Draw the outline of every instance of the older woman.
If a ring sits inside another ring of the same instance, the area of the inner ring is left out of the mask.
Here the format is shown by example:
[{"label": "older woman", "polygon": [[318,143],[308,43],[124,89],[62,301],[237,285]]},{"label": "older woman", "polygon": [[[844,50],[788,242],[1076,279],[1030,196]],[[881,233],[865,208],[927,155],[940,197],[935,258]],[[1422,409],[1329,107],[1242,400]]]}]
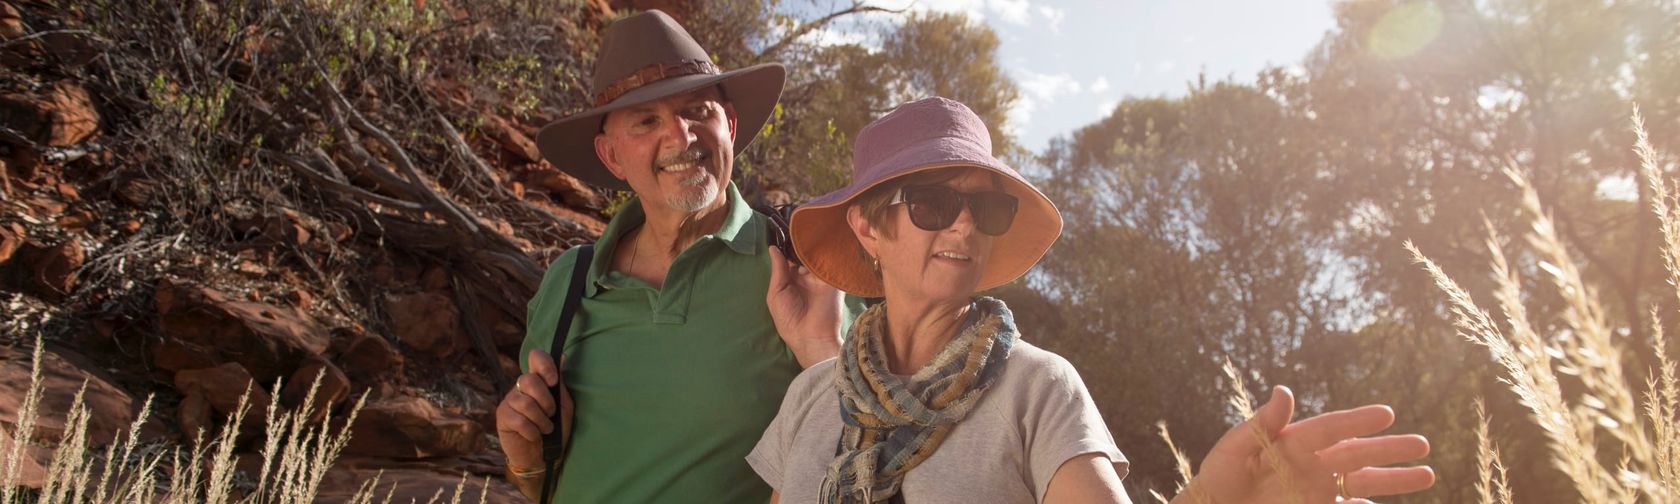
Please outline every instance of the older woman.
[{"label": "older woman", "polygon": [[[776,491],[771,502],[1130,502],[1119,483],[1128,467],[1076,372],[1065,359],[1022,340],[1010,311],[1001,301],[974,293],[1010,282],[1031,268],[1057,238],[1063,223],[1055,206],[1014,170],[992,157],[988,131],[979,118],[959,102],[935,97],[905,104],[863,129],[854,151],[854,183],[802,207],[792,216],[791,233],[797,252],[813,275],[855,296],[885,298],[856,319],[839,357],[809,368],[792,383],[778,414],[747,460]],[[1385,429],[1394,418],[1388,407],[1374,406],[1333,413],[1289,424],[1293,400],[1281,386],[1254,419],[1231,430],[1213,449],[1182,498],[1197,502],[1279,501],[1299,493],[1307,502],[1412,492],[1431,486],[1434,475],[1428,467],[1385,468],[1377,466],[1415,460],[1428,452],[1427,441],[1418,436],[1359,438]],[[1282,457],[1288,473],[1275,474],[1260,448],[1261,431]]]}]

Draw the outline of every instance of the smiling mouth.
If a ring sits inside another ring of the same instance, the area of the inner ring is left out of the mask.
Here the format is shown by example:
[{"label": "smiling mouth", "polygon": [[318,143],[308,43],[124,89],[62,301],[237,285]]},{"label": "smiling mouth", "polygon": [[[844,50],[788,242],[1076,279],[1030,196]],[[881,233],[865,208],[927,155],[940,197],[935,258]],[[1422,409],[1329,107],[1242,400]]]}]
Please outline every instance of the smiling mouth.
[{"label": "smiling mouth", "polygon": [[711,153],[707,150],[699,148],[695,148],[673,157],[656,161],[656,170],[660,172],[669,173],[676,173],[685,171],[699,166],[701,162],[705,161],[711,157]]},{"label": "smiling mouth", "polygon": [[966,255],[948,251],[942,251],[934,255],[935,257],[963,261],[970,261],[972,258]]}]

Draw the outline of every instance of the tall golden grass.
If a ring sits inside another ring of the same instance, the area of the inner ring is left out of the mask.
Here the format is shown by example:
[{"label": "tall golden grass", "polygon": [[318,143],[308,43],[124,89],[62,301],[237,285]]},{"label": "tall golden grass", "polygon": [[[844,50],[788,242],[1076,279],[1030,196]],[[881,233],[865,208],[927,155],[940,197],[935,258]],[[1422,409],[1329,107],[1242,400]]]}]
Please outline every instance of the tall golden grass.
[{"label": "tall golden grass", "polygon": [[[301,504],[314,502],[324,477],[350,439],[350,428],[366,399],[365,393],[352,408],[342,427],[334,432],[330,413],[316,425],[308,421],[320,378],[312,385],[298,410],[280,411],[274,401],[268,406],[260,468],[251,488],[236,488],[236,441],[248,409],[249,390],[212,440],[206,441],[204,432],[190,433],[195,437],[190,450],[138,450],[141,427],[151,412],[149,397],[127,433],[108,445],[100,457],[89,451],[87,432],[90,415],[79,390],[67,414],[65,432],[52,453],[41,489],[21,488],[19,478],[38,415],[42,393],[41,367],[42,343],[38,338],[34,350],[30,385],[24,397],[14,429],[6,430],[12,446],[0,446],[5,458],[0,468],[0,503],[29,502],[52,504],[112,503]],[[381,475],[374,476],[346,501],[352,504],[369,504],[376,498]],[[465,486],[465,474],[449,503],[459,503]],[[381,502],[390,502],[395,490],[394,482]],[[442,488],[430,501],[437,502],[442,495]],[[283,384],[275,383],[276,394]]]},{"label": "tall golden grass", "polygon": [[[1511,168],[1504,173],[1519,190],[1529,227],[1522,239],[1535,256],[1540,274],[1567,305],[1561,316],[1566,328],[1553,334],[1540,335],[1525,309],[1518,274],[1505,254],[1499,234],[1488,224],[1487,245],[1496,282],[1495,297],[1501,321],[1475,303],[1471,296],[1409,241],[1404,245],[1445,294],[1460,336],[1487,348],[1504,372],[1503,380],[1544,433],[1552,462],[1570,481],[1584,501],[1597,503],[1680,502],[1680,437],[1676,437],[1675,424],[1680,421],[1680,386],[1676,383],[1674,363],[1668,358],[1658,308],[1651,309],[1652,341],[1648,343],[1659,361],[1644,387],[1642,411],[1632,377],[1623,369],[1622,356],[1632,354],[1628,345],[1647,343],[1621,341],[1607,322],[1596,292],[1585,283],[1534,190],[1520,171]],[[1662,235],[1661,254],[1676,295],[1680,300],[1680,210],[1636,109],[1632,119],[1641,173],[1651,192],[1651,211],[1657,215]],[[1511,491],[1495,445],[1489,440],[1485,415],[1478,430],[1478,494],[1483,502],[1512,502]],[[1582,383],[1582,392],[1571,401],[1559,386],[1558,373],[1574,375]],[[1600,454],[1601,447],[1621,455],[1610,464]]]},{"label": "tall golden grass", "polygon": [[[1468,341],[1486,347],[1505,373],[1502,378],[1544,433],[1553,464],[1568,477],[1586,503],[1680,503],[1680,383],[1674,363],[1668,358],[1659,309],[1653,304],[1648,322],[1658,365],[1645,385],[1642,404],[1621,359],[1631,343],[1618,340],[1594,289],[1585,282],[1533,187],[1519,169],[1508,169],[1503,172],[1519,191],[1528,227],[1522,239],[1536,257],[1539,272],[1567,305],[1562,315],[1567,330],[1544,336],[1537,331],[1524,305],[1520,279],[1505,254],[1501,238],[1490,221],[1486,225],[1491,268],[1496,281],[1494,296],[1500,319],[1478,305],[1468,292],[1408,240],[1403,244],[1446,296],[1458,333]],[[1680,189],[1668,185],[1637,109],[1631,115],[1641,175],[1651,192],[1650,210],[1657,216],[1661,234],[1661,255],[1677,300],[1680,296]],[[1507,470],[1490,435],[1485,408],[1478,400],[1476,492],[1481,503],[1508,504],[1514,502]],[[1242,419],[1254,416],[1240,373],[1226,360],[1225,369],[1233,388],[1230,403]],[[1192,475],[1188,462],[1174,444],[1163,423],[1157,429],[1178,462],[1182,492]],[[1572,401],[1564,395],[1557,373],[1577,376],[1584,391]],[[1604,463],[1599,448],[1611,448],[1621,455],[1615,464]],[[1281,462],[1272,447],[1262,446],[1275,470]],[[1150,491],[1159,502],[1169,502],[1165,495]],[[1255,433],[1265,446],[1267,435]]]}]

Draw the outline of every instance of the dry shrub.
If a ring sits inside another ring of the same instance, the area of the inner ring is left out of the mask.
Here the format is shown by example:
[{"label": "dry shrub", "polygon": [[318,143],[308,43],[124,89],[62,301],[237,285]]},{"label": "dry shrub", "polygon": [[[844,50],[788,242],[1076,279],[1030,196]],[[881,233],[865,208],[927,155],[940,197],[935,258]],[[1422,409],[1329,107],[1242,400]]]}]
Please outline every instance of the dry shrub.
[{"label": "dry shrub", "polygon": [[[1637,405],[1636,392],[1620,359],[1632,353],[1607,324],[1595,290],[1585,283],[1531,185],[1519,170],[1506,170],[1506,174],[1521,193],[1523,208],[1531,226],[1523,239],[1536,258],[1537,268],[1567,306],[1562,315],[1566,330],[1550,335],[1539,334],[1525,309],[1519,279],[1501,245],[1502,241],[1490,223],[1487,242],[1497,288],[1494,294],[1504,324],[1474,302],[1470,295],[1410,242],[1404,244],[1446,296],[1461,337],[1487,348],[1506,374],[1502,378],[1544,433],[1555,464],[1586,502],[1675,502],[1680,499],[1680,443],[1673,426],[1680,421],[1680,391],[1655,306],[1651,315],[1652,343],[1660,365],[1645,387],[1643,415]],[[1661,248],[1671,284],[1680,288],[1680,208],[1651,148],[1637,110],[1633,117],[1642,172],[1652,192],[1651,209],[1658,217],[1664,238]],[[1511,494],[1497,450],[1487,436],[1485,416],[1478,431],[1478,493],[1483,502],[1511,502]],[[1558,373],[1576,376],[1583,387],[1572,401],[1559,385]],[[1610,465],[1600,454],[1601,447],[1620,454],[1619,462]]]}]

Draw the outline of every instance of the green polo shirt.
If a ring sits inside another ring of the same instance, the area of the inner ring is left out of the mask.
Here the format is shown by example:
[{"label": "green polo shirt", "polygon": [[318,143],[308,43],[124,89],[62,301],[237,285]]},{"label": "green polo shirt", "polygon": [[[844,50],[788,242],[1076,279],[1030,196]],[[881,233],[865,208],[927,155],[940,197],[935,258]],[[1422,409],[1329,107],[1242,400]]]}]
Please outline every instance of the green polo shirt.
[{"label": "green polo shirt", "polygon": [[[556,503],[726,503],[767,501],[771,490],[744,461],[777,411],[787,387],[802,368],[777,334],[765,303],[770,271],[765,217],[751,210],[732,183],[728,188],[728,213],[718,233],[702,237],[676,257],[661,289],[610,269],[618,239],[646,219],[638,201],[631,201],[610,222],[597,245],[583,299],[564,348],[566,359],[563,375],[576,406],[574,433],[556,496]],[[552,264],[528,308],[528,332],[520,353],[522,369],[530,348],[549,350],[576,258],[575,250],[569,250]]]}]

